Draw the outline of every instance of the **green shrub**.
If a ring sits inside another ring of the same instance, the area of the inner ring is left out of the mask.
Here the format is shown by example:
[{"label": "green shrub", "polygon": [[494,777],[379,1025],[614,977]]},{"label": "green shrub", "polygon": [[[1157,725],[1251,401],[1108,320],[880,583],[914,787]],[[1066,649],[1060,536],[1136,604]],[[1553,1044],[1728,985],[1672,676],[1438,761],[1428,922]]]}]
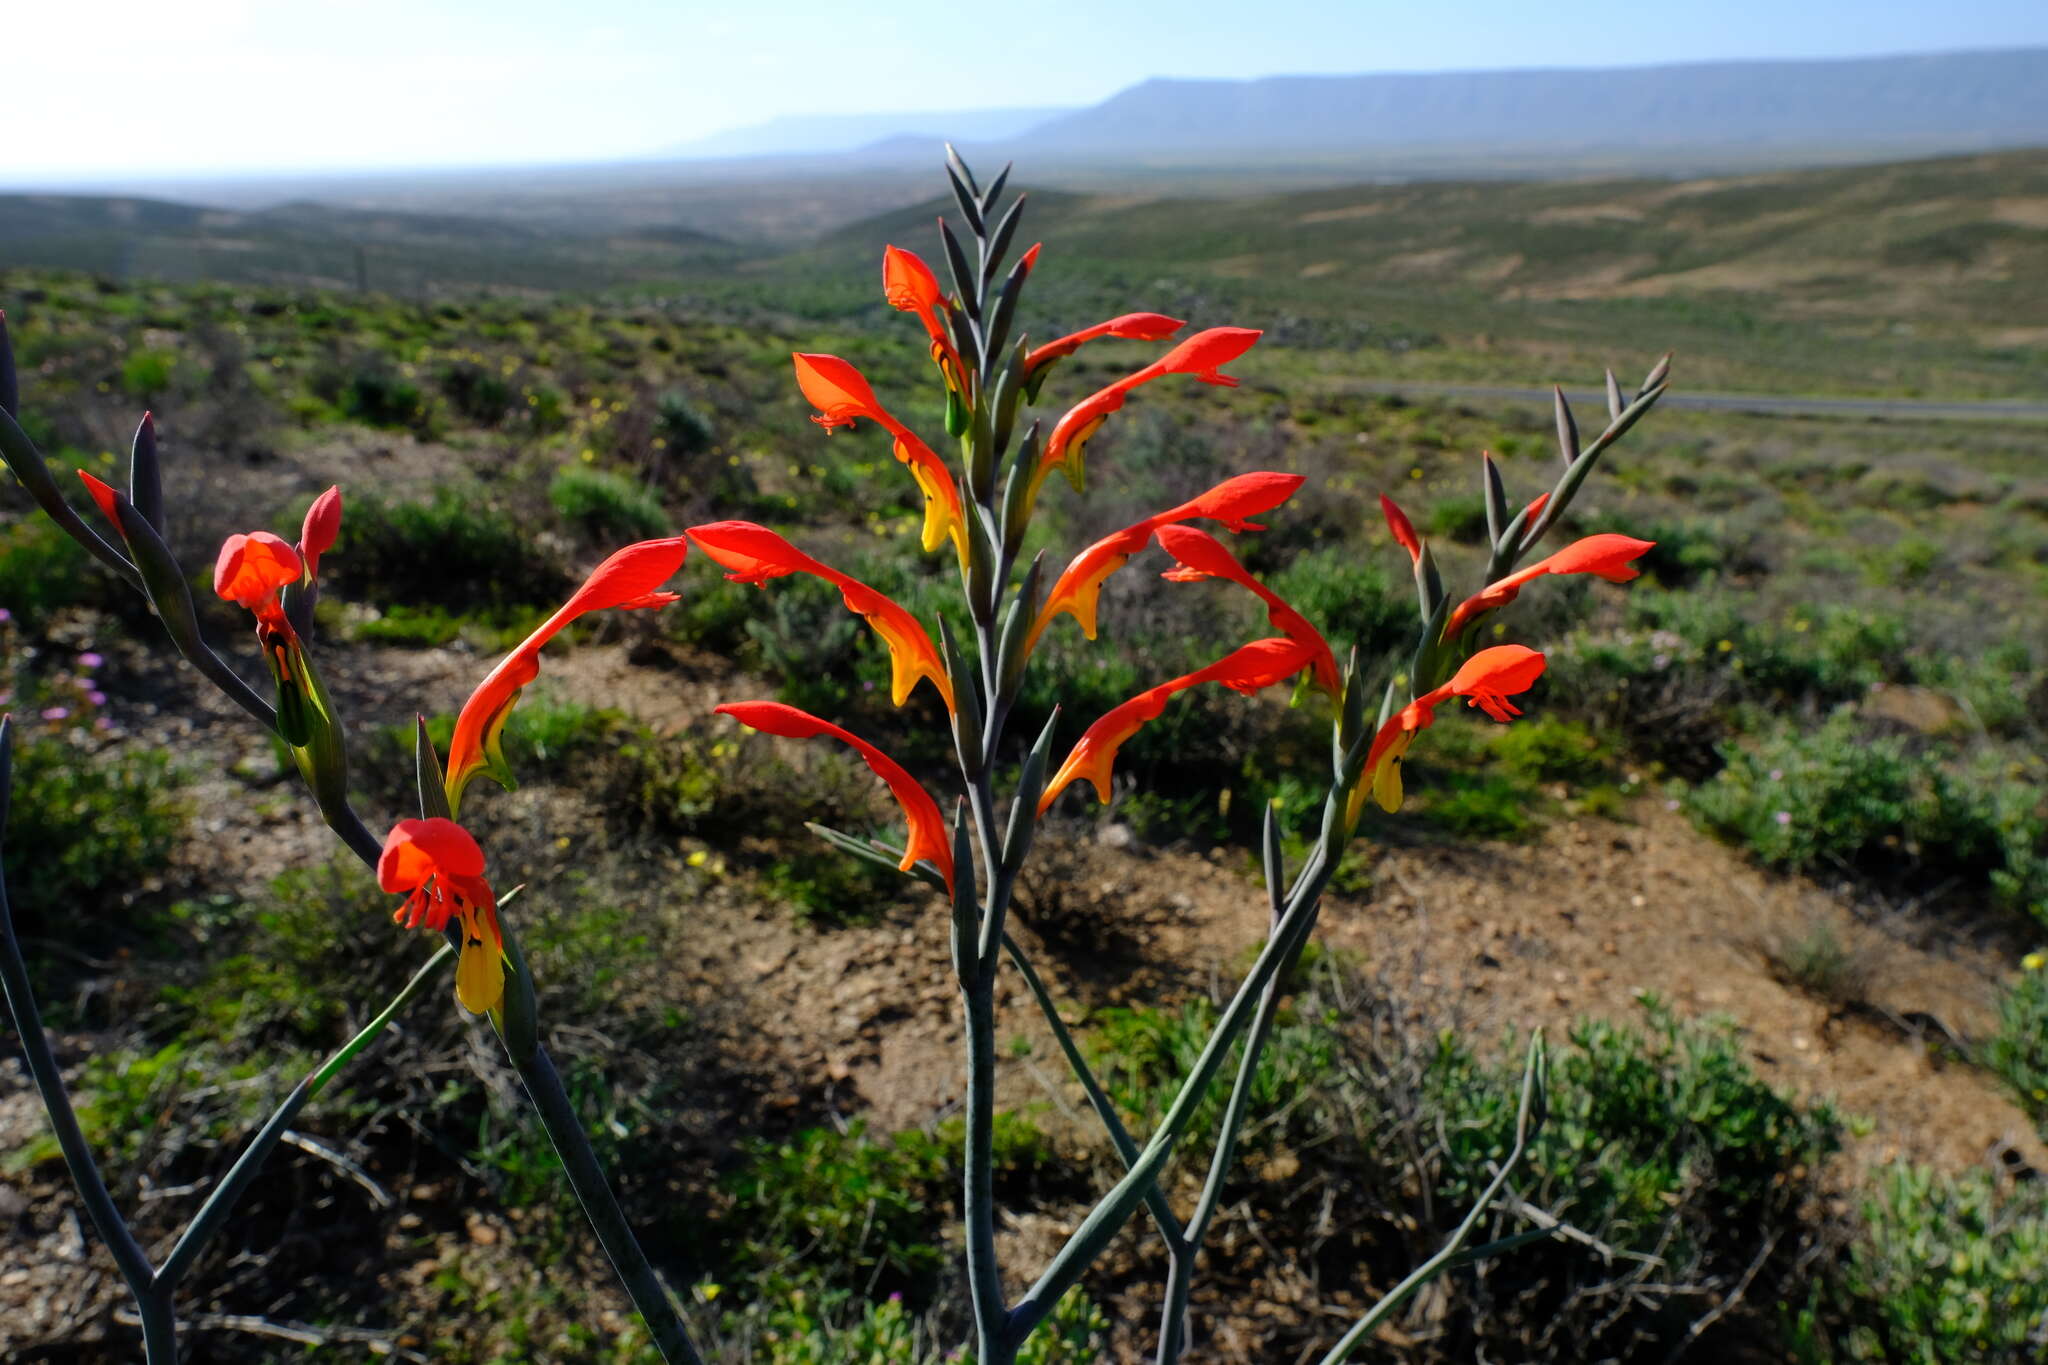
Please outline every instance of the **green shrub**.
[{"label": "green shrub", "polygon": [[560,470],[549,485],[549,497],[558,512],[593,540],[641,540],[666,536],[670,525],[658,497],[639,483],[614,473],[572,464]]},{"label": "green shrub", "polygon": [[1897,739],[1870,739],[1859,732],[1851,711],[1839,710],[1817,730],[1783,727],[1754,749],[1724,748],[1725,767],[1713,780],[1682,795],[1689,813],[1707,829],[1744,847],[1767,866],[1792,872],[1853,865],[1866,854],[1881,850],[1889,837],[1895,844],[1912,808],[1916,768]]},{"label": "green shrub", "polygon": [[1491,732],[1491,750],[1508,774],[1529,783],[1562,783],[1575,787],[1587,787],[1609,777],[1611,756],[1601,740],[1581,725],[1548,714],[1524,719]]},{"label": "green shrub", "polygon": [[101,946],[127,929],[121,909],[140,893],[146,880],[158,877],[183,834],[188,810],[179,790],[182,780],[164,751],[149,749],[94,753],[73,730],[16,735],[12,791],[4,843],[8,893],[18,923],[25,934],[56,934],[68,941],[84,936]]},{"label": "green shrub", "polygon": [[1393,664],[1383,670],[1390,673],[1403,667],[1419,628],[1411,592],[1406,584],[1392,585],[1382,566],[1361,552],[1331,548],[1299,556],[1271,578],[1269,585],[1320,629],[1339,653],[1355,643],[1368,669],[1383,660]]},{"label": "green shrub", "polygon": [[780,1144],[757,1140],[746,1144],[746,1164],[724,1182],[730,1205],[723,1220],[731,1263],[740,1274],[772,1295],[778,1285],[875,1293],[904,1292],[920,1298],[929,1292],[945,1254],[939,1244],[948,1158],[936,1141],[918,1132],[883,1141],[869,1139],[858,1121],[844,1130],[811,1128]]},{"label": "green shrub", "polygon": [[393,502],[371,493],[351,498],[332,560],[323,560],[322,571],[339,579],[342,593],[381,606],[394,603],[471,611],[488,607],[556,604],[567,594],[567,574],[557,558],[538,546],[517,515],[472,487],[442,486],[425,502]]},{"label": "green shrub", "polygon": [[107,604],[129,595],[127,588],[90,560],[87,552],[48,519],[35,514],[0,527],[0,607],[10,613],[17,628],[31,636],[41,634],[56,612],[73,606]]},{"label": "green shrub", "polygon": [[2003,990],[1999,1003],[1999,1028],[1984,1044],[1979,1060],[2007,1083],[2022,1107],[2041,1125],[2048,1128],[2048,969],[2042,953],[2033,953],[2024,961],[2022,973]]},{"label": "green shrub", "polygon": [[1832,1332],[1839,1349],[1818,1353],[1822,1359],[1925,1365],[1987,1361],[2038,1360],[2048,1345],[2048,1191],[2036,1182],[2001,1189],[1992,1173],[1975,1170],[1950,1178],[1924,1168],[1901,1164],[1887,1169],[1861,1207],[1861,1228],[1836,1276],[1847,1330]]},{"label": "green shrub", "polygon": [[686,394],[676,389],[661,394],[657,404],[656,430],[660,438],[667,442],[667,449],[675,456],[686,457],[702,453],[710,448],[716,440],[716,430],[712,422],[700,411]]},{"label": "green shrub", "polygon": [[437,376],[437,382],[450,404],[458,413],[481,426],[495,427],[501,424],[514,407],[516,395],[511,382],[498,367],[466,359],[451,362],[443,366]]},{"label": "green shrub", "polygon": [[1480,494],[1456,494],[1435,499],[1427,514],[1425,528],[1427,534],[1466,544],[1485,544],[1488,528],[1485,500]]},{"label": "green shrub", "polygon": [[170,387],[177,365],[177,355],[166,350],[143,348],[130,352],[122,363],[119,380],[120,389],[129,396],[148,399],[160,396]]}]

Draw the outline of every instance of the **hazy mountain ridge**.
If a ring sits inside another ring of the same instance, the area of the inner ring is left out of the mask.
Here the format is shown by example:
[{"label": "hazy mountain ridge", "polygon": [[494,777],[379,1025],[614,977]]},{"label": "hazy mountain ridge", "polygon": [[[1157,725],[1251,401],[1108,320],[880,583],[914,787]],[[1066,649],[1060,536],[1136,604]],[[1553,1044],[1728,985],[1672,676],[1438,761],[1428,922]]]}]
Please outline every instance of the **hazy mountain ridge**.
[{"label": "hazy mountain ridge", "polygon": [[1862,145],[1988,147],[2048,143],[2048,48],[1826,61],[1717,62],[1659,67],[1327,76],[1279,76],[1247,81],[1156,79],[1143,82],[1088,108],[1035,127],[1021,143],[1036,155],[1281,150],[1320,152],[1356,147],[1496,144],[1557,147],[1849,143]]}]

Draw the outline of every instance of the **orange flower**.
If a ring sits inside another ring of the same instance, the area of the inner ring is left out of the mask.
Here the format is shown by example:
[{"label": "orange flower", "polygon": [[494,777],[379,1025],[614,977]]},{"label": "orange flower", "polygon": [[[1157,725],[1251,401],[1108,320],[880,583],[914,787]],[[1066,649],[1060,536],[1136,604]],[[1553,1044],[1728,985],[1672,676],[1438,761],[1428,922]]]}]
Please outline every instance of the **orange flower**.
[{"label": "orange flower", "polygon": [[904,812],[908,834],[905,855],[898,867],[906,872],[922,859],[938,867],[950,892],[954,875],[951,840],[936,802],[903,768],[868,742],[835,725],[790,706],[768,700],[720,704],[714,711],[731,716],[749,729],[790,738],[803,739],[824,735],[841,740],[858,751],[866,763],[887,785]]},{"label": "orange flower", "polygon": [[1027,383],[1038,380],[1043,368],[1071,354],[1087,342],[1104,337],[1154,341],[1166,339],[1185,325],[1184,321],[1153,313],[1132,313],[1119,316],[1037,347],[1028,353],[1023,371]]},{"label": "orange flower", "polygon": [[1443,639],[1453,639],[1475,615],[1510,604],[1528,582],[1543,575],[1590,573],[1611,582],[1627,582],[1640,574],[1630,563],[1656,544],[1611,532],[1584,538],[1490,585],[1459,604],[1446,622]]},{"label": "orange flower", "polygon": [[838,586],[848,609],[864,617],[889,647],[892,666],[892,703],[902,706],[920,678],[929,679],[951,711],[956,703],[944,665],[924,626],[910,612],[885,595],[854,578],[806,555],[769,529],[747,521],[724,521],[687,528],[686,535],[707,555],[729,571],[729,580],[760,586],[772,578],[798,572],[812,575]]},{"label": "orange flower", "polygon": [[1076,556],[1053,585],[1027,639],[1027,654],[1053,619],[1063,612],[1076,617],[1087,639],[1094,640],[1097,630],[1096,614],[1101,585],[1133,556],[1144,549],[1161,526],[1198,518],[1220,520],[1233,532],[1264,529],[1248,519],[1279,505],[1291,497],[1304,480],[1302,476],[1260,470],[1228,479],[1185,503],[1102,538]]},{"label": "orange flower", "polygon": [[1502,645],[1478,651],[1447,682],[1404,706],[1375,733],[1359,782],[1347,801],[1346,826],[1355,826],[1369,791],[1388,813],[1397,812],[1403,799],[1401,764],[1415,734],[1433,724],[1435,707],[1453,696],[1463,696],[1501,723],[1520,713],[1507,697],[1527,690],[1545,670],[1544,655],[1521,645]]},{"label": "orange flower", "polygon": [[792,353],[799,386],[807,399],[821,411],[811,419],[827,429],[853,425],[858,417],[871,420],[892,434],[894,458],[908,467],[926,500],[922,544],[927,553],[935,549],[950,535],[965,573],[968,555],[967,528],[957,490],[943,459],[884,409],[859,371],[841,358],[821,354]]},{"label": "orange flower", "polygon": [[1168,374],[1190,374],[1202,382],[1232,388],[1239,381],[1220,372],[1220,367],[1243,355],[1263,334],[1257,330],[1222,326],[1197,333],[1148,366],[1094,393],[1066,413],[1056,424],[1033,475],[1032,498],[1053,466],[1061,465],[1078,488],[1082,475],[1082,449],[1110,414],[1120,409],[1127,395],[1137,387]]},{"label": "orange flower", "polygon": [[1392,537],[1411,555],[1411,561],[1419,561],[1421,554],[1420,541],[1409,519],[1393,500],[1385,494],[1381,494],[1379,499],[1384,518]]},{"label": "orange flower", "polygon": [[1341,696],[1341,683],[1332,651],[1321,633],[1301,614],[1269,588],[1248,573],[1226,547],[1205,532],[1189,526],[1171,525],[1158,529],[1159,544],[1180,566],[1162,575],[1172,581],[1194,581],[1207,578],[1221,578],[1247,588],[1267,606],[1270,624],[1289,638],[1307,647],[1316,686],[1334,701]]},{"label": "orange flower", "polygon": [[1210,666],[1143,691],[1102,716],[1084,733],[1046,787],[1037,809],[1041,816],[1065,787],[1084,776],[1092,783],[1100,801],[1106,805],[1111,799],[1112,764],[1119,748],[1145,724],[1159,717],[1174,694],[1211,681],[1248,695],[1295,674],[1310,663],[1310,649],[1299,640],[1274,638],[1250,642]]},{"label": "orange flower", "polygon": [[890,245],[885,247],[883,276],[885,298],[896,310],[914,312],[923,324],[930,340],[933,360],[939,365],[948,387],[958,389],[964,371],[938,310],[946,305],[945,296],[937,278],[926,263],[913,252]]},{"label": "orange flower", "polygon": [[677,600],[677,594],[656,590],[682,567],[689,543],[682,536],[633,543],[609,556],[565,603],[492,670],[467,700],[457,718],[448,758],[446,785],[451,810],[459,810],[462,793],[471,777],[484,770],[508,790],[516,784],[501,749],[502,730],[524,687],[538,677],[540,649],[572,621],[594,610],[656,607]]},{"label": "orange flower", "polygon": [[384,892],[408,896],[392,918],[408,929],[424,925],[433,932],[445,932],[450,916],[459,919],[463,940],[457,971],[456,996],[464,1008],[477,1015],[496,1007],[502,998],[504,983],[502,932],[496,918],[494,893],[484,874],[484,856],[474,839],[462,826],[447,818],[401,820],[389,831],[378,865],[378,881]]},{"label": "orange flower", "polygon": [[214,585],[217,596],[253,612],[262,627],[290,632],[279,597],[283,588],[301,580],[304,572],[303,560],[290,544],[270,532],[230,535],[223,544],[215,568]]}]

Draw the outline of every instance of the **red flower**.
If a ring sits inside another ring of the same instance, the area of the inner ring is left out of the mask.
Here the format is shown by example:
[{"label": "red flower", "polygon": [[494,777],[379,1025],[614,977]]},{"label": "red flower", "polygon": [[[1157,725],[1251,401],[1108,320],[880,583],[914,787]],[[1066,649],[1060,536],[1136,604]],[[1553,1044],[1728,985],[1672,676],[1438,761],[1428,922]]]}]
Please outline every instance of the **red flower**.
[{"label": "red flower", "polygon": [[1295,674],[1310,663],[1310,647],[1294,639],[1273,638],[1251,641],[1212,665],[1143,691],[1099,718],[1082,736],[1048,784],[1037,807],[1041,816],[1064,788],[1083,776],[1091,781],[1102,804],[1110,802],[1112,767],[1118,748],[1148,722],[1159,717],[1173,694],[1213,681],[1248,695]]},{"label": "red flower", "polygon": [[944,665],[924,626],[907,609],[864,583],[806,555],[769,529],[746,521],[724,521],[688,528],[685,534],[707,555],[729,571],[730,580],[762,586],[769,579],[793,573],[808,573],[838,586],[848,609],[864,617],[886,643],[892,656],[892,704],[902,706],[920,678],[929,679],[951,711],[955,700]]},{"label": "red flower", "polygon": [[1515,600],[1521,588],[1534,579],[1547,574],[1590,573],[1612,582],[1627,582],[1640,574],[1631,564],[1656,543],[1613,533],[1603,533],[1582,539],[1486,587],[1458,605],[1447,621],[1443,638],[1452,640],[1475,615],[1504,606]]},{"label": "red flower", "polygon": [[523,688],[539,676],[539,650],[573,620],[590,612],[609,608],[630,609],[661,606],[678,599],[675,593],[656,590],[683,565],[688,543],[682,536],[634,543],[616,552],[599,565],[566,603],[495,667],[468,699],[458,715],[449,753],[446,781],[450,810],[459,809],[462,792],[475,773],[487,771],[508,790],[515,782],[501,750],[502,730]]},{"label": "red flower", "polygon": [[1267,606],[1270,625],[1307,647],[1316,685],[1335,702],[1341,695],[1341,685],[1334,657],[1326,640],[1310,622],[1272,590],[1251,576],[1224,545],[1205,532],[1189,526],[1162,526],[1157,533],[1160,545],[1180,566],[1162,575],[1173,581],[1193,581],[1211,577],[1225,579],[1248,589]]},{"label": "red flower", "polygon": [[1501,723],[1520,713],[1507,697],[1527,690],[1545,670],[1545,656],[1522,645],[1502,645],[1478,651],[1447,682],[1404,706],[1375,733],[1359,782],[1347,801],[1346,823],[1355,826],[1368,791],[1390,813],[1398,810],[1403,798],[1400,766],[1415,734],[1433,724],[1435,707],[1453,696],[1463,696]]},{"label": "red flower", "polygon": [[406,893],[407,899],[394,914],[394,921],[409,929],[424,925],[433,932],[444,932],[452,915],[461,923],[463,942],[457,970],[457,998],[466,1010],[479,1014],[496,1007],[502,997],[504,982],[502,933],[495,914],[496,898],[484,874],[484,856],[472,836],[453,820],[436,818],[400,820],[388,834],[378,866],[379,886],[387,893]]},{"label": "red flower", "polygon": [[1037,347],[1028,353],[1023,372],[1028,382],[1038,377],[1042,368],[1071,354],[1087,342],[1104,337],[1154,341],[1166,339],[1185,325],[1184,321],[1153,313],[1132,313],[1119,316]]},{"label": "red flower", "polygon": [[1264,529],[1248,519],[1286,502],[1305,480],[1301,476],[1270,471],[1260,471],[1230,478],[1183,504],[1104,537],[1077,555],[1055,582],[1032,627],[1027,643],[1027,653],[1054,617],[1063,612],[1075,616],[1088,640],[1097,636],[1096,609],[1102,584],[1134,555],[1143,550],[1161,526],[1203,517],[1221,521],[1233,532]]},{"label": "red flower", "polygon": [[820,354],[794,353],[792,358],[801,391],[820,412],[811,419],[827,429],[853,425],[858,418],[870,419],[891,433],[895,457],[909,468],[926,499],[922,547],[930,553],[950,535],[964,571],[968,554],[966,527],[958,492],[943,459],[884,409],[857,368],[837,357]]},{"label": "red flower", "polygon": [[889,245],[885,247],[883,276],[885,299],[896,309],[915,313],[923,324],[930,340],[932,356],[950,388],[960,389],[964,370],[945,325],[940,319],[939,310],[947,306],[945,296],[937,278],[924,261],[912,252]]},{"label": "red flower", "polygon": [[280,598],[282,589],[301,580],[304,572],[303,560],[293,547],[272,533],[260,532],[230,535],[223,544],[215,568],[214,585],[217,595],[256,614],[260,626],[290,633]]},{"label": "red flower", "polygon": [[1065,414],[1054,427],[1033,477],[1033,494],[1053,465],[1061,465],[1079,486],[1082,449],[1110,414],[1120,409],[1129,391],[1167,374],[1190,374],[1202,382],[1232,388],[1239,381],[1220,372],[1220,367],[1243,355],[1263,334],[1258,330],[1223,327],[1205,330],[1185,340],[1155,362],[1093,394]]},{"label": "red flower", "polygon": [[898,867],[906,872],[922,859],[938,867],[950,892],[954,875],[951,840],[936,802],[903,768],[868,742],[835,725],[790,706],[768,700],[722,704],[714,709],[759,732],[800,739],[826,735],[852,746],[887,785],[904,812],[908,834],[905,855]]}]

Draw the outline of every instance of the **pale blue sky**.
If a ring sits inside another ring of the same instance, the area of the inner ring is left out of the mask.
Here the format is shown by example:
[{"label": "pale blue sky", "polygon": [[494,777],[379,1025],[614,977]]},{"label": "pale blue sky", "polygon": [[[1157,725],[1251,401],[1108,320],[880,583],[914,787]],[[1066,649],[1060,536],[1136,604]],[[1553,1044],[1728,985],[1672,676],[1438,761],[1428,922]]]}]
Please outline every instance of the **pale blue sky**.
[{"label": "pale blue sky", "polygon": [[2048,44],[2048,2],[2032,0],[1737,0],[1674,6],[1647,0],[1434,0],[1233,0],[1029,0],[705,5],[644,0],[359,0],[346,6],[278,0],[3,0],[8,50],[0,80],[0,184],[109,175],[563,161],[629,156],[779,115],[1093,103],[1146,76],[1247,77],[1277,74],[1623,65],[1735,58],[1851,56]]}]

